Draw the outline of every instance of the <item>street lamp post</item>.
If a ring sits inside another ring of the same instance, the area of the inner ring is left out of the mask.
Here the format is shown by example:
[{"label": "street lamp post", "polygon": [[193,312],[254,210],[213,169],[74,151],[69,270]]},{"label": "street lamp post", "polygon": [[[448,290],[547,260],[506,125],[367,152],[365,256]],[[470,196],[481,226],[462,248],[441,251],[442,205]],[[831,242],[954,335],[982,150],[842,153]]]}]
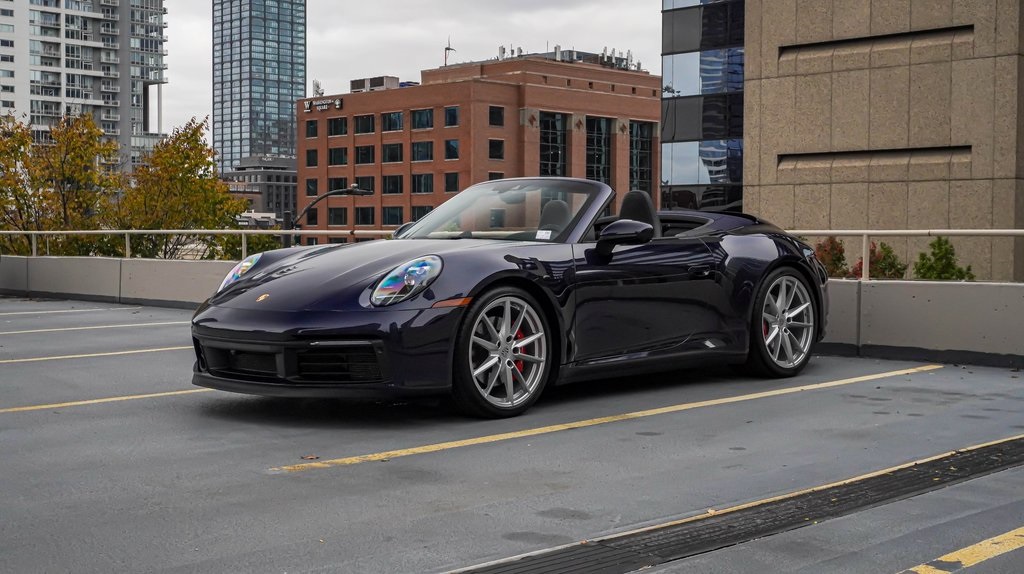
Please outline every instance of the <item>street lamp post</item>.
[{"label": "street lamp post", "polygon": [[282,247],[291,247],[293,239],[292,234],[286,232],[290,230],[300,228],[299,222],[304,215],[315,205],[326,198],[334,196],[368,196],[373,194],[372,190],[359,189],[358,184],[353,183],[350,187],[330,190],[318,196],[293,218],[291,217],[289,212],[284,212],[284,218],[283,227],[285,232],[282,236]]}]

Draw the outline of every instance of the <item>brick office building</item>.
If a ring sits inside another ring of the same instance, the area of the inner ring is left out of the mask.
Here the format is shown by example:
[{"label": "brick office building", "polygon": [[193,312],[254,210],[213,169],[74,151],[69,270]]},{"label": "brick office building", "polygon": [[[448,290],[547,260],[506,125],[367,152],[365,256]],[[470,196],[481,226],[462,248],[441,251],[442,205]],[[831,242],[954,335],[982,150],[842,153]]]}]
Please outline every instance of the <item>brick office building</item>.
[{"label": "brick office building", "polygon": [[632,188],[653,192],[657,185],[660,78],[636,69],[626,58],[569,51],[545,53],[448,66],[422,72],[422,84],[399,88],[393,77],[352,82],[355,89],[378,84],[379,90],[304,99],[298,102],[298,212],[326,191],[356,184],[375,190],[373,197],[330,197],[313,207],[299,224],[305,229],[352,230],[390,228],[418,218],[473,183],[495,178],[545,175],[589,178],[606,182],[621,195]]}]

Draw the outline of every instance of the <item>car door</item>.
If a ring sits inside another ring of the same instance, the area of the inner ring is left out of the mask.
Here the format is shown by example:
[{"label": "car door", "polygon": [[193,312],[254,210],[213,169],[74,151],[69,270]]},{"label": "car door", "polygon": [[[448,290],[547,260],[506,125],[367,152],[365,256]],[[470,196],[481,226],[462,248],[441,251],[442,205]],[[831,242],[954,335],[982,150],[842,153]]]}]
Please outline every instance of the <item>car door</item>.
[{"label": "car door", "polygon": [[720,317],[707,303],[720,288],[716,280],[718,274],[711,252],[703,241],[696,237],[657,238],[643,245],[617,246],[610,258],[598,256],[595,243],[574,244],[575,272],[575,352],[571,362],[584,362],[638,353],[637,357],[680,353],[699,348],[711,335],[719,330]]}]

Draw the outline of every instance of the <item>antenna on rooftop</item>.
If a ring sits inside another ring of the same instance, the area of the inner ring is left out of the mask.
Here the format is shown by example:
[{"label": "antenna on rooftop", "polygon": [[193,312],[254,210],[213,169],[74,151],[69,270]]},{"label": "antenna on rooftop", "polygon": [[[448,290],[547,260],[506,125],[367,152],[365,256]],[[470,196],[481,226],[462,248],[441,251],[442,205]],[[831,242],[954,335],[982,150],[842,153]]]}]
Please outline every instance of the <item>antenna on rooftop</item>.
[{"label": "antenna on rooftop", "polygon": [[444,50],[444,66],[448,66],[448,53],[457,51],[451,47],[450,37],[449,35],[447,44]]}]

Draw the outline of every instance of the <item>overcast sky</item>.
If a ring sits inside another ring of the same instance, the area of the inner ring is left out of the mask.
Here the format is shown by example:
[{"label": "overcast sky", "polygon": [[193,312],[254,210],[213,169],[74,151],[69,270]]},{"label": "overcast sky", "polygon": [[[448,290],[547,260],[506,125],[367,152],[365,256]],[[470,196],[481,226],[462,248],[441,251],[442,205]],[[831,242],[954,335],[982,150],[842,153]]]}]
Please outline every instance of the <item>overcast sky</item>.
[{"label": "overcast sky", "polygon": [[[419,70],[441,66],[448,37],[457,51],[449,56],[449,63],[496,58],[499,45],[523,47],[524,52],[542,52],[559,45],[563,48],[599,53],[605,47],[631,52],[652,74],[660,74],[661,4],[658,0],[430,0],[386,0],[381,2],[342,0],[307,0],[307,95],[313,78],[321,81],[327,94],[347,92],[349,80],[380,75],[398,76],[402,80],[419,81]],[[211,115],[212,8],[210,0],[170,0],[165,3],[168,10],[168,83],[164,88],[164,132],[183,124],[191,118]]]}]

